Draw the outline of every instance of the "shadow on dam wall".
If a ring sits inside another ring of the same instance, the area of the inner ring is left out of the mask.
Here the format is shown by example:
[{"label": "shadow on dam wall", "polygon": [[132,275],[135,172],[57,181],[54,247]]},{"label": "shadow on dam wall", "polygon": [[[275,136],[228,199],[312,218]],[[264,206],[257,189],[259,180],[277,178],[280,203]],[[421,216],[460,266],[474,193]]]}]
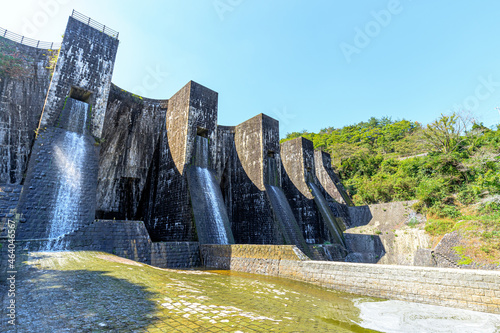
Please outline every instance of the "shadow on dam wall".
[{"label": "shadow on dam wall", "polygon": [[344,234],[347,249],[350,253],[346,256],[345,260],[346,262],[369,263],[376,263],[384,256],[386,252],[383,243],[378,235],[354,234],[348,234]]},{"label": "shadow on dam wall", "polygon": [[[344,236],[347,248],[350,252],[345,259],[346,262],[369,263],[377,263],[386,253],[386,251],[382,241],[379,235],[371,234],[367,234],[345,233]],[[348,207],[350,222],[350,227],[358,227],[368,225],[372,219],[373,215],[368,205],[363,206],[358,206]]]},{"label": "shadow on dam wall", "polygon": [[373,217],[371,210],[370,212],[370,208],[367,204],[363,206],[358,206],[348,207],[348,211],[350,220],[350,227],[356,227],[363,226],[369,224],[369,223]]}]

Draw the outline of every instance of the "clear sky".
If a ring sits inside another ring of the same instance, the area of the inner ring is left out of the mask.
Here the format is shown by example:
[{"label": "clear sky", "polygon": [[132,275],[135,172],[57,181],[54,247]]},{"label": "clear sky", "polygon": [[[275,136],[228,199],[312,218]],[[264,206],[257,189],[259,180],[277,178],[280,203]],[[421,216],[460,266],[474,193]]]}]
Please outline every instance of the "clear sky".
[{"label": "clear sky", "polygon": [[236,125],[260,113],[264,113],[280,121],[281,136],[294,131],[316,131],[329,126],[338,127],[382,116],[428,123],[445,113],[455,110],[468,110],[488,127],[500,123],[500,62],[500,1],[424,0],[339,1],[335,0],[183,0],[176,1],[84,0],[4,0],[0,14],[0,27],[44,41],[60,41],[69,15],[74,9],[120,32],[120,40],[113,82],[122,88],[150,98],[169,98],[191,79],[219,93],[219,125]]}]

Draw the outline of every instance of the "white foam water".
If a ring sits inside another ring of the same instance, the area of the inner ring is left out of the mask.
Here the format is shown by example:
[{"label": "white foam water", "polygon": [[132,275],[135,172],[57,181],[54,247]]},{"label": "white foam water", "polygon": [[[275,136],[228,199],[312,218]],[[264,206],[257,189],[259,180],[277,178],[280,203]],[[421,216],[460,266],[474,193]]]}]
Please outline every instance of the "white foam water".
[{"label": "white foam water", "polygon": [[[47,242],[47,250],[63,250],[64,245],[58,238],[75,230],[78,226],[78,222],[80,218],[82,190],[83,185],[82,172],[86,151],[84,134],[80,134],[72,131],[66,131],[61,145],[54,148],[54,156],[60,177],[60,181],[56,197],[56,204],[52,214],[49,230],[49,239],[56,240]],[[72,114],[82,115],[84,121],[79,123],[79,117],[71,117],[70,121],[78,122],[78,127],[81,127],[81,133],[85,133],[85,128],[87,120],[87,111],[88,105],[82,102],[76,103],[72,110]]]},{"label": "white foam water", "polygon": [[57,192],[56,203],[52,216],[50,227],[49,238],[56,238],[74,230],[78,219],[80,208],[82,181],[82,177],[81,173],[85,154],[85,144],[83,135],[73,132],[66,132],[62,146],[55,149],[55,155],[59,171],[61,175],[60,182]]},{"label": "white foam water", "polygon": [[489,333],[500,332],[500,315],[491,314],[461,309],[394,300],[378,302],[364,302],[357,300],[354,305],[361,310],[359,317],[361,321],[359,325],[366,328],[382,332],[393,333],[398,333],[402,332],[409,333],[418,332],[435,333],[442,333],[446,332],[451,333]]},{"label": "white foam water", "polygon": [[307,183],[311,189],[312,193],[314,197],[314,200],[322,216],[326,223],[329,230],[332,235],[337,241],[340,244],[345,246],[342,236],[343,232],[341,228],[337,223],[326,200],[321,192],[318,187],[313,182]]},{"label": "white foam water", "polygon": [[221,212],[223,208],[224,210],[223,204],[219,199],[216,192],[217,190],[214,185],[215,181],[207,168],[196,167],[196,172],[198,175],[201,184],[201,189],[206,195],[208,202],[209,207],[208,212],[211,215],[209,220],[215,221],[217,244],[229,244],[229,242],[224,225],[224,221]]}]

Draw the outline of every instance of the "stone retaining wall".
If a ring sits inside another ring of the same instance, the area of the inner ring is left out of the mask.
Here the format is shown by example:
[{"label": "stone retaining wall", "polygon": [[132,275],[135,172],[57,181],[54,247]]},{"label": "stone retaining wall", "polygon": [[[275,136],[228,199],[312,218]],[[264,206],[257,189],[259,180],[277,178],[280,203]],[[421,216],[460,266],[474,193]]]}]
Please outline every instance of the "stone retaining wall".
[{"label": "stone retaining wall", "polygon": [[0,224],[3,229],[3,224],[7,222],[7,219],[12,219],[15,215],[10,211],[16,208],[22,189],[22,185],[16,185],[0,184]]},{"label": "stone retaining wall", "polygon": [[454,269],[385,265],[364,264],[336,262],[327,262],[304,260],[296,246],[240,245],[233,246],[219,245],[201,245],[202,261],[208,266],[215,268],[270,275],[302,281],[341,291],[362,295],[467,309],[500,314],[500,273],[482,270],[458,270]]},{"label": "stone retaining wall", "polygon": [[201,267],[199,244],[196,242],[152,242],[146,229],[142,221],[100,220],[96,220],[93,224],[75,232],[64,239],[68,241],[68,249],[75,250],[85,250],[102,251],[114,254],[118,256],[134,260],[162,268],[186,268]]}]

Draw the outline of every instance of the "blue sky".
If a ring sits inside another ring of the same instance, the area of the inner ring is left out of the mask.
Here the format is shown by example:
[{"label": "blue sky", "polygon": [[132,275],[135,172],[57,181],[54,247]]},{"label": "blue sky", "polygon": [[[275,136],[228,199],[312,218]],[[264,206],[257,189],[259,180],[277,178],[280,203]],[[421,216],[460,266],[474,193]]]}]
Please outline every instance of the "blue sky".
[{"label": "blue sky", "polygon": [[373,1],[225,0],[140,1],[88,0],[25,0],[1,4],[0,27],[41,40],[59,42],[69,16],[74,9],[120,32],[120,41],[113,82],[124,89],[152,98],[169,98],[191,79],[219,93],[219,125],[236,125],[262,112],[280,121],[281,136],[294,131],[316,131],[329,126],[338,127],[382,116],[430,123],[441,114],[457,110],[471,111],[474,117],[489,127],[500,123],[500,62],[500,1],[488,0],[477,2],[458,0],[427,1],[395,0]]}]

